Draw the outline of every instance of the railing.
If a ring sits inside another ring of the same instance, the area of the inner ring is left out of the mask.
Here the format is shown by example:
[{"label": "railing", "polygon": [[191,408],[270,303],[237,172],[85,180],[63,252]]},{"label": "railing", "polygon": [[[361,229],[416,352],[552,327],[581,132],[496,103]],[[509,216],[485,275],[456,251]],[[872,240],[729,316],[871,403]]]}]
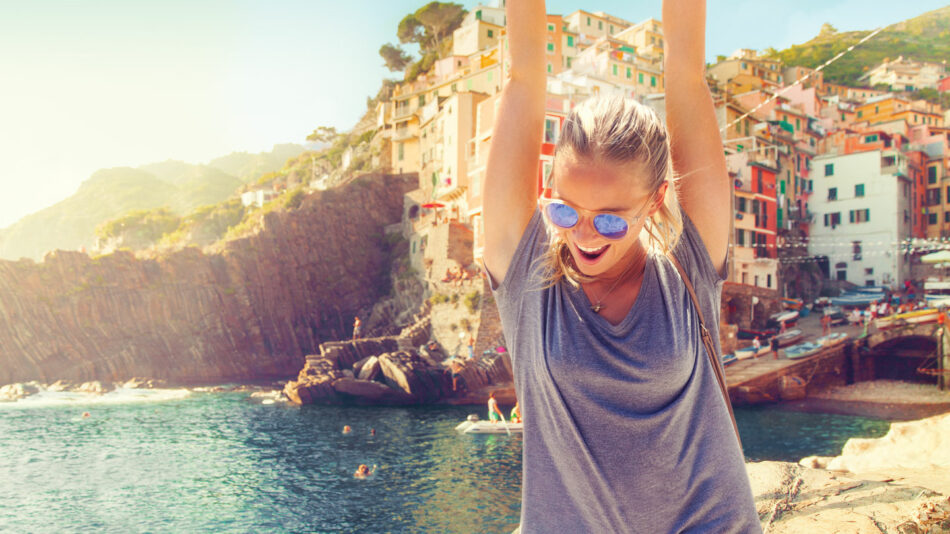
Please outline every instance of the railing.
[{"label": "railing", "polygon": [[414,133],[407,128],[400,130],[394,130],[392,140],[395,141],[402,141],[414,138],[418,136],[418,134]]}]

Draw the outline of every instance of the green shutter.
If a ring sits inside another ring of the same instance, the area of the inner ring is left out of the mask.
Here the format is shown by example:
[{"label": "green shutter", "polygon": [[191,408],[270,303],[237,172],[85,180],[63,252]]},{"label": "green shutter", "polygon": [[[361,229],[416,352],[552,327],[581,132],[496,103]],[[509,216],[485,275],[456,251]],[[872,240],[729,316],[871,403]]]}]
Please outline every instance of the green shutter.
[{"label": "green shutter", "polygon": [[780,181],[780,194],[785,194],[786,192],[786,182],[784,181]]},{"label": "green shutter", "polygon": [[640,73],[638,73],[638,83],[643,84],[644,82],[644,76],[642,72]]},{"label": "green shutter", "polygon": [[615,77],[618,73],[618,68],[616,64],[613,64],[612,67],[612,73]]},{"label": "green shutter", "polygon": [[628,66],[626,69],[626,78],[631,80],[632,74],[631,70]]},{"label": "green shutter", "polygon": [[656,87],[656,78],[655,76],[651,76],[651,87]]},{"label": "green shutter", "polygon": [[550,52],[554,52],[555,48],[553,43],[547,43],[547,50]]},{"label": "green shutter", "polygon": [[573,47],[574,45],[574,40],[573,36],[569,35],[567,37],[567,46],[569,47]]}]

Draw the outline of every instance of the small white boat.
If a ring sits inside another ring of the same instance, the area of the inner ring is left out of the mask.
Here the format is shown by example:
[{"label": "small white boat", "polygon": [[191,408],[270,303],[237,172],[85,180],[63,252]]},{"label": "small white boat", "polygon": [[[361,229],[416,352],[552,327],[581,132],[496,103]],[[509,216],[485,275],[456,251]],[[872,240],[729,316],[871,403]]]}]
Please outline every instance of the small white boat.
[{"label": "small white boat", "polygon": [[738,349],[734,352],[737,360],[742,360],[759,356],[769,352],[770,349],[767,343],[757,350],[753,347],[755,346],[750,346]]},{"label": "small white boat", "polygon": [[835,332],[828,335],[817,338],[814,342],[823,346],[828,347],[836,345],[842,343],[849,337],[848,334],[841,332]]},{"label": "small white boat", "polygon": [[737,356],[733,353],[722,354],[721,360],[723,367],[725,367],[737,361]]},{"label": "small white boat", "polygon": [[810,342],[803,343],[784,348],[785,355],[789,359],[797,359],[806,357],[816,353],[824,347],[821,344]]},{"label": "small white boat", "polygon": [[468,419],[455,427],[456,431],[466,434],[499,434],[518,433],[523,432],[523,423],[499,422],[495,422],[480,420],[477,415],[470,415]]}]

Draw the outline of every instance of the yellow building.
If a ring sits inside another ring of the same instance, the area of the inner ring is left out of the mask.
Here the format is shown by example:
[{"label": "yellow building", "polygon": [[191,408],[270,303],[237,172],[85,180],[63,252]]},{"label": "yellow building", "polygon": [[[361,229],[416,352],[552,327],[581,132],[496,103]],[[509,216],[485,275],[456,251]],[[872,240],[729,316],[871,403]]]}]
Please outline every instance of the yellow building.
[{"label": "yellow building", "polygon": [[910,126],[917,125],[942,126],[943,118],[938,110],[934,110],[934,106],[925,102],[913,102],[892,94],[887,94],[869,99],[863,104],[855,108],[855,120],[859,122],[866,121],[869,125],[896,119],[904,119]]},{"label": "yellow building", "polygon": [[574,33],[596,38],[606,36],[612,35],[625,29],[631,25],[628,21],[600,12],[593,13],[582,10],[578,10],[563,18],[568,24],[568,30]]},{"label": "yellow building", "polygon": [[453,54],[457,56],[469,56],[489,48],[496,46],[502,34],[504,27],[485,21],[476,19],[470,24],[464,25],[455,30],[453,34]]},{"label": "yellow building", "polygon": [[638,54],[644,56],[654,58],[662,58],[663,54],[664,41],[662,30],[662,22],[653,18],[651,18],[631,26],[617,33],[613,37],[634,46]]}]

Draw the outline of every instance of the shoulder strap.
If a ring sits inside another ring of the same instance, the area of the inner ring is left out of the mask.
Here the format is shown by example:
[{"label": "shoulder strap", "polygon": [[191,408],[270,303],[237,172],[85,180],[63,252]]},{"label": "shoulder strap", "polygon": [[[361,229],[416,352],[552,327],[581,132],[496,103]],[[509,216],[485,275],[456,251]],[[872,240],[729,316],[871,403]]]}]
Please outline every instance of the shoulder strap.
[{"label": "shoulder strap", "polygon": [[725,401],[734,430],[741,449],[742,445],[727,388],[724,373],[721,362],[716,359],[717,353],[711,335],[705,325],[702,312],[692,285],[682,266],[671,252],[669,257],[674,265],[677,269],[685,285],[699,320],[701,336],[706,351]]}]

